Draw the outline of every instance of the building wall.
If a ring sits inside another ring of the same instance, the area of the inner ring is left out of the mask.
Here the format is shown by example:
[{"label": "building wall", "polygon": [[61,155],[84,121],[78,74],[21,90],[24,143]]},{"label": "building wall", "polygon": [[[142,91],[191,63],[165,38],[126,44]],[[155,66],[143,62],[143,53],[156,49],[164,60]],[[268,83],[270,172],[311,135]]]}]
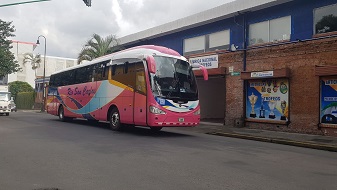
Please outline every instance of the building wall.
[{"label": "building wall", "polygon": [[30,64],[25,64],[23,61],[25,52],[26,53],[33,53],[33,48],[34,44],[32,43],[21,42],[13,41],[12,45],[13,47],[11,50],[11,51],[14,55],[16,60],[22,69],[23,70],[9,75],[8,76],[8,82],[21,81],[26,82],[32,86],[33,88],[35,85],[35,81],[34,83],[35,77],[35,71],[32,69]]},{"label": "building wall", "polygon": [[[320,77],[315,75],[315,67],[320,66],[337,65],[337,32],[320,35],[314,35],[314,9],[329,5],[337,4],[337,0],[323,0],[317,1],[299,0],[295,0],[283,4],[268,8],[262,10],[238,13],[237,16],[190,29],[151,39],[134,42],[131,46],[147,44],[163,45],[178,51],[179,53],[183,54],[183,46],[184,40],[190,38],[208,34],[223,30],[230,29],[230,44],[235,44],[238,48],[236,52],[225,51],[208,52],[198,55],[191,55],[194,57],[203,56],[209,54],[219,54],[219,68],[226,68],[225,80],[225,84],[221,87],[225,89],[225,112],[223,117],[226,125],[230,126],[243,125],[247,127],[274,130],[337,136],[337,127],[320,126]],[[291,73],[287,77],[289,81],[289,122],[280,123],[264,121],[255,122],[249,121],[246,117],[246,86],[247,80],[242,80],[242,73],[257,71],[273,71],[271,70],[286,69]],[[245,55],[244,44],[245,36],[247,36],[247,45],[249,40],[249,25],[260,22],[282,17],[291,15],[291,33],[290,40],[283,42],[262,44],[257,46],[248,46]],[[233,76],[227,68],[233,67],[234,72],[241,73],[241,76]],[[247,30],[245,35],[245,25]],[[213,91],[208,93],[217,93]]]},{"label": "building wall", "polygon": [[[190,29],[156,38],[138,40],[126,47],[134,47],[132,46],[151,44],[160,45],[168,47],[177,51],[181,54],[183,54],[183,43],[184,39],[195,37],[212,33],[228,29],[230,29],[230,44],[235,44],[239,49],[243,49],[244,29],[244,16],[247,25],[277,18],[291,15],[291,37],[290,41],[309,39],[313,38],[313,9],[337,3],[337,0],[323,0],[317,1],[299,0],[295,0],[287,3],[262,10],[245,13],[239,13],[234,17],[214,22]],[[247,36],[249,38],[248,33]]]},{"label": "building wall", "polygon": [[[46,63],[45,76],[49,77],[52,73],[63,69],[77,65],[77,59],[68,58],[60,57],[46,56]],[[36,74],[38,78],[41,78],[43,75],[43,70],[44,66],[43,59],[43,55],[42,57],[42,61],[40,67],[36,69]]]},{"label": "building wall", "polygon": [[[290,88],[289,102],[290,110],[289,114],[290,120],[290,125],[285,125],[266,123],[245,122],[247,127],[306,133],[336,135],[337,130],[332,128],[319,128],[320,118],[319,119],[320,105],[320,94],[319,77],[315,75],[315,66],[337,65],[337,37],[319,40],[315,40],[288,44],[271,47],[265,47],[247,51],[247,67],[246,71],[262,71],[289,68],[290,72],[289,84]],[[245,100],[241,97],[245,97],[243,82],[238,76],[230,76],[227,72],[226,79],[226,106],[225,123],[229,125],[235,125],[236,119],[243,119],[245,115],[244,110]],[[243,52],[230,53],[222,54],[220,60],[220,65],[225,67],[234,66],[234,71],[242,71],[242,64]]]}]

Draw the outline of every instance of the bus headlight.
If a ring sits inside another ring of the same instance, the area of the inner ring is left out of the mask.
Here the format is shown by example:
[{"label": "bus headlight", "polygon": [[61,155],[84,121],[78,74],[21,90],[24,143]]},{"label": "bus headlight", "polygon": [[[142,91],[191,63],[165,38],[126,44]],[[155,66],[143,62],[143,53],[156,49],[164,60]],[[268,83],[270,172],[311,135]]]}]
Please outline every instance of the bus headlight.
[{"label": "bus headlight", "polygon": [[150,108],[150,112],[154,114],[165,114],[167,113],[162,110],[156,107],[152,106],[148,107]]},{"label": "bus headlight", "polygon": [[195,113],[194,111],[194,115],[200,115],[200,109],[198,109]]}]

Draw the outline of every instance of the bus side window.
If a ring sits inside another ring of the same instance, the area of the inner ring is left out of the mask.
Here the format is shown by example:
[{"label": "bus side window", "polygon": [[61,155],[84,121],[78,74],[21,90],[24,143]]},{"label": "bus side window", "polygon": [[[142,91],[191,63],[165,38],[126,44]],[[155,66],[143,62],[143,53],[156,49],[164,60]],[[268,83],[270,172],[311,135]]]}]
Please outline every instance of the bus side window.
[{"label": "bus side window", "polygon": [[107,80],[108,79],[109,67],[107,65],[110,61],[106,62],[105,61],[102,73],[102,80]]},{"label": "bus side window", "polygon": [[136,91],[142,94],[146,95],[146,86],[145,75],[145,71],[144,66],[142,61],[135,63],[136,81]]},{"label": "bus side window", "polygon": [[55,81],[54,83],[55,79],[55,75],[51,75],[50,78],[49,86],[51,86],[55,87]]},{"label": "bus side window", "polygon": [[107,74],[108,72],[108,67],[105,65],[110,61],[105,61],[103,62],[102,62],[95,64],[94,69],[94,81],[98,81],[107,80],[108,76]]},{"label": "bus side window", "polygon": [[112,76],[116,75],[116,71],[117,65],[112,65],[111,69],[112,67]]},{"label": "bus side window", "polygon": [[91,68],[88,66],[84,67],[82,67],[77,69],[76,71],[75,84],[84,83],[90,82],[92,77],[92,68]]},{"label": "bus side window", "polygon": [[127,60],[124,64],[124,74],[127,74],[129,70],[129,63]]}]

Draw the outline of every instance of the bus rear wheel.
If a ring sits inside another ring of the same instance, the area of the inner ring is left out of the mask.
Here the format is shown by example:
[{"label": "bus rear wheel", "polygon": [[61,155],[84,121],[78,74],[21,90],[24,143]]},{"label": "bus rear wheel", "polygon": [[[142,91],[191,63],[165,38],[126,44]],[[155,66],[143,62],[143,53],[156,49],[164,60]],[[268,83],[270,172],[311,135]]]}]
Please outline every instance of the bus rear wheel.
[{"label": "bus rear wheel", "polygon": [[63,122],[68,121],[72,118],[67,117],[66,118],[64,114],[64,110],[63,106],[60,106],[59,111],[59,115],[58,113],[59,117],[59,120]]},{"label": "bus rear wheel", "polygon": [[109,116],[109,120],[110,128],[115,131],[117,131],[121,130],[122,126],[122,124],[120,122],[120,116],[119,112],[117,108],[113,108],[110,113]]}]

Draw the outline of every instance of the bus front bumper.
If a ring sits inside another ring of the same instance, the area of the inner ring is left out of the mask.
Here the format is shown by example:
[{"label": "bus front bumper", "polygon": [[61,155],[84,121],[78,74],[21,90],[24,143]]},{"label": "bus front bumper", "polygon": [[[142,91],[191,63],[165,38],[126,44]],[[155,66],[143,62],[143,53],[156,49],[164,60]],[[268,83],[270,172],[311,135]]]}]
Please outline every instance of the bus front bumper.
[{"label": "bus front bumper", "polygon": [[162,119],[159,117],[154,117],[154,118],[149,124],[150,126],[167,127],[192,127],[197,126],[200,122],[200,117],[192,116],[184,116],[178,117],[174,116],[176,117],[167,117]]}]

